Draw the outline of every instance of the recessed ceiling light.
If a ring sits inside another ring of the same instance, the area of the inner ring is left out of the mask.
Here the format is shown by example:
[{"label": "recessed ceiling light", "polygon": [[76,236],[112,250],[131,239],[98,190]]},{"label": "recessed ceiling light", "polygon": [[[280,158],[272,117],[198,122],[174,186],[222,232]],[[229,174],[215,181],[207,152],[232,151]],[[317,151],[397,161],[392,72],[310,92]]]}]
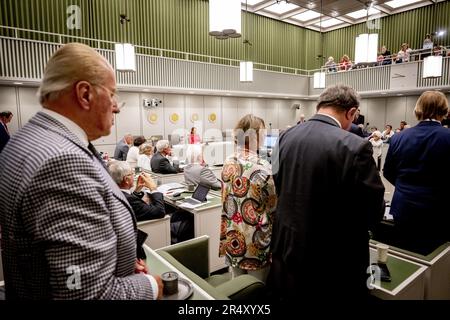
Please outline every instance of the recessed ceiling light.
[{"label": "recessed ceiling light", "polygon": [[384,92],[379,93],[382,95],[386,95],[388,93]]},{"label": "recessed ceiling light", "polygon": [[396,8],[402,7],[408,5],[421,1],[422,0],[393,0],[391,1],[385,2],[384,5],[386,5],[390,7],[395,9]]},{"label": "recessed ceiling light", "polygon": [[247,1],[248,6],[249,5],[253,5],[252,6],[256,4],[258,4],[262,2],[264,2],[264,0],[249,0],[245,1],[241,1],[241,3],[245,5]]},{"label": "recessed ceiling light", "polygon": [[13,82],[13,84],[17,85],[21,85],[24,83],[22,82]]},{"label": "recessed ceiling light", "polygon": [[268,7],[264,8],[264,10],[274,13],[278,14],[282,14],[295,9],[299,8],[298,6],[293,4],[284,2],[277,3],[275,3],[272,5]]},{"label": "recessed ceiling light", "polygon": [[334,18],[332,18],[327,20],[320,22],[322,23],[318,22],[315,25],[319,27],[321,27],[320,26],[325,28],[340,24],[344,23],[345,22]]},{"label": "recessed ceiling light", "polygon": [[320,15],[320,13],[310,10],[309,10],[302,13],[295,15],[291,17],[290,18],[298,20],[304,22],[304,21],[308,21],[319,17]]},{"label": "recessed ceiling light", "polygon": [[[354,19],[359,19],[367,16],[367,10],[363,9],[361,10],[360,10],[348,13],[346,15],[351,17]],[[379,13],[380,11],[374,8],[370,8],[368,14],[369,16],[375,14]]]},{"label": "recessed ceiling light", "polygon": [[333,10],[331,13],[331,16],[334,17],[338,16],[338,12]]}]

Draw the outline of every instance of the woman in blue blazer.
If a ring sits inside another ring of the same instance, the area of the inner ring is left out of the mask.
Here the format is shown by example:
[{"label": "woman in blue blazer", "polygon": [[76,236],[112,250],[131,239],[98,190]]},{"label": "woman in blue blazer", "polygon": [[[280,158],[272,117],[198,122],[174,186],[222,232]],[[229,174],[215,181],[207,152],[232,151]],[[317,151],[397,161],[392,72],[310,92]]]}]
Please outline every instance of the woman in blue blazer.
[{"label": "woman in blue blazer", "polygon": [[448,113],[448,101],[443,93],[436,91],[427,91],[420,96],[414,110],[416,117],[420,122],[414,127],[392,136],[384,167],[384,176],[396,187],[391,206],[391,213],[393,214],[396,227],[396,235],[397,245],[406,249],[423,254],[427,254],[446,241],[450,240],[450,206],[445,202],[450,194],[450,173],[447,169],[450,162],[450,130],[441,126],[441,122]]}]

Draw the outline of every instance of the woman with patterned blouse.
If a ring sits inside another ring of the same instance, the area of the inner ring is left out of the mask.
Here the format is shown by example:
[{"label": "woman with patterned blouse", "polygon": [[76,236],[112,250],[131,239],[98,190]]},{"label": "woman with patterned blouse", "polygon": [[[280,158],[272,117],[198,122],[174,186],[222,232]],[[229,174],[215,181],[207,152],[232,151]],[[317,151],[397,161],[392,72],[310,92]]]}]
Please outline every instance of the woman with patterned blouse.
[{"label": "woman with patterned blouse", "polygon": [[271,260],[270,253],[270,246],[273,222],[277,199],[270,164],[265,160],[259,158],[257,151],[263,142],[265,134],[265,125],[263,119],[250,114],[239,120],[234,132],[236,152],[225,161],[222,172],[222,179],[224,183],[222,191],[222,199],[223,207],[221,220],[220,243],[219,254],[226,257],[226,264],[231,267],[233,278],[244,273],[249,273],[265,282]]}]

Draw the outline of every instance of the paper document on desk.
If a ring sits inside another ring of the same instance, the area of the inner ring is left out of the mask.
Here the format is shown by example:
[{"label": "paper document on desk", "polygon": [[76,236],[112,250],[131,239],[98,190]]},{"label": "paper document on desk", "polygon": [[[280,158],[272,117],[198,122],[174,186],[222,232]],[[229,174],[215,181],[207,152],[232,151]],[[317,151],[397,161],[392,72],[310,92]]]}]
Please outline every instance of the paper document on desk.
[{"label": "paper document on desk", "polygon": [[174,183],[169,183],[161,185],[158,187],[157,188],[158,191],[164,194],[168,193],[167,192],[172,190],[185,188],[186,187],[181,184],[176,182],[172,182]]},{"label": "paper document on desk", "polygon": [[210,201],[205,201],[207,202],[202,202],[197,204],[193,204],[185,202],[182,202],[182,203],[178,205],[178,207],[183,208],[189,209],[193,209],[204,205],[208,203],[210,203]]}]

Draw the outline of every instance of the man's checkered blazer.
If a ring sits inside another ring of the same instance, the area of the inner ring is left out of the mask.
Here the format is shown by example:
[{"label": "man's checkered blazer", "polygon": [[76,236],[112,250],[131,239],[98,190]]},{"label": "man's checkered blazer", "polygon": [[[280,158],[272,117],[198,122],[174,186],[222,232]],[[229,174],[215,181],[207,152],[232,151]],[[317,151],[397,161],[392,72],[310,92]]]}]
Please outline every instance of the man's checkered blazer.
[{"label": "man's checkered blazer", "polygon": [[2,255],[7,299],[151,299],[153,295],[149,279],[144,274],[135,274],[136,244],[136,226],[131,208],[122,193],[99,162],[77,137],[58,121],[46,114],[39,112],[13,137],[0,155],[0,216]]}]

